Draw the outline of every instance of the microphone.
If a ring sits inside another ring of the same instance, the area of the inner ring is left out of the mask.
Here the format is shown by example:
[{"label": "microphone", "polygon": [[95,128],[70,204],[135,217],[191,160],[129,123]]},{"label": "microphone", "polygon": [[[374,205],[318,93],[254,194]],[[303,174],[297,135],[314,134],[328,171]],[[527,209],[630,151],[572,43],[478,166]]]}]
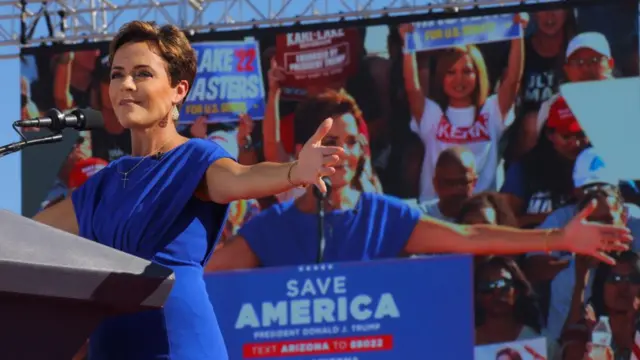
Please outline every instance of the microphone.
[{"label": "microphone", "polygon": [[332,190],[332,186],[331,181],[328,177],[323,177],[322,180],[324,183],[326,187],[327,191],[326,193],[322,193],[318,187],[316,186],[313,187],[313,193],[316,198],[320,200],[327,198],[330,194]]},{"label": "microphone", "polygon": [[44,117],[37,118],[26,120],[15,121],[13,125],[17,127],[29,127],[48,128],[54,132],[58,132],[66,128],[73,128],[77,130],[90,130],[99,128],[103,128],[103,118],[101,112],[88,108],[83,109],[74,109],[68,113],[64,113],[57,109],[51,109],[46,112]]},{"label": "microphone", "polygon": [[325,199],[329,196],[332,189],[332,185],[330,179],[327,177],[323,177],[322,180],[327,188],[327,192],[323,193],[319,190],[317,186],[314,186],[313,191],[314,195],[317,199],[318,217],[318,250],[316,262],[321,264],[323,261],[326,244],[324,225],[325,208],[324,207]]}]

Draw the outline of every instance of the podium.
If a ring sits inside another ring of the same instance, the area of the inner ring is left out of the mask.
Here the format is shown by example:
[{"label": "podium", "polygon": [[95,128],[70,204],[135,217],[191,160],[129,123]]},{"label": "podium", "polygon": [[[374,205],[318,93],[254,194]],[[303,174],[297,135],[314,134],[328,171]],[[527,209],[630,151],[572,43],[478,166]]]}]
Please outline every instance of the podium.
[{"label": "podium", "polygon": [[42,224],[7,211],[0,210],[0,358],[15,360],[39,359],[58,360],[70,360],[100,322],[110,316],[158,308],[162,307],[173,285],[174,277],[172,270],[136,257]]}]

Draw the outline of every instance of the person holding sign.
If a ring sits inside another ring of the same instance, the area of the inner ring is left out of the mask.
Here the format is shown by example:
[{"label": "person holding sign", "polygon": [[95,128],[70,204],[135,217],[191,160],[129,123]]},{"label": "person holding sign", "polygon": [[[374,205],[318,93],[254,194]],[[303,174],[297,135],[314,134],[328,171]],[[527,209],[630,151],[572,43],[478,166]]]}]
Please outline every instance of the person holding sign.
[{"label": "person holding sign", "polygon": [[[211,141],[181,137],[177,130],[178,110],[191,88],[196,72],[196,56],[183,32],[173,25],[158,27],[149,22],[133,21],[123,26],[111,42],[109,59],[110,67],[109,97],[120,125],[131,131],[132,153],[113,162],[90,178],[68,198],[36,215],[35,220],[168,267],[175,272],[176,282],[164,308],[112,318],[100,324],[89,341],[89,357],[93,360],[137,360],[160,359],[183,360],[224,360],[228,357],[203,278],[203,266],[211,255],[223,226],[229,202],[239,199],[250,199],[273,195],[297,186],[314,185],[326,192],[325,184],[320,178],[336,173],[335,165],[344,151],[341,147],[321,145],[321,141],[332,127],[332,119],[324,121],[306,144],[301,149],[297,161],[286,163],[264,163],[248,166],[238,164],[221,146]],[[592,241],[612,240],[611,236],[591,228]]]},{"label": "person holding sign", "polygon": [[[532,252],[537,249],[550,252],[558,249],[590,255],[609,263],[613,260],[603,252],[615,249],[626,249],[630,238],[628,230],[621,226],[585,223],[585,219],[595,208],[590,207],[580,212],[564,229],[548,230],[523,230],[491,225],[466,226],[443,222],[421,214],[420,210],[388,195],[356,191],[349,185],[356,174],[356,167],[364,152],[360,143],[357,122],[350,109],[330,96],[322,96],[303,102],[296,114],[296,143],[301,145],[316,138],[314,127],[327,125],[326,117],[332,117],[333,121],[322,141],[326,145],[343,147],[344,151],[334,173],[328,177],[333,189],[325,201],[324,231],[327,244],[322,257],[327,262],[356,261],[397,257],[409,254],[442,253],[511,254]],[[305,193],[295,200],[275,205],[259,213],[239,230],[238,235],[229,240],[222,249],[214,253],[207,267],[211,271],[233,269],[308,264],[316,262],[319,257],[319,235],[313,230],[318,228],[317,205],[312,188],[307,188]]]},{"label": "person holding sign", "polygon": [[[475,304],[475,322],[476,346],[501,343],[540,338],[543,333],[542,315],[540,309],[539,303],[532,286],[514,260],[509,258],[497,256],[476,261],[474,272]],[[557,344],[555,339],[546,339],[548,357],[553,360]]]},{"label": "person holding sign", "polygon": [[[499,160],[498,143],[502,135],[514,119],[513,107],[517,96],[524,66],[523,43],[522,36],[518,36],[511,41],[508,63],[496,95],[489,95],[490,90],[487,69],[483,56],[475,45],[464,45],[445,49],[438,55],[435,76],[436,87],[430,98],[426,98],[418,80],[418,72],[414,53],[405,52],[403,63],[403,74],[412,120],[411,127],[420,137],[425,146],[425,154],[422,166],[420,200],[425,201],[436,197],[432,182],[437,159],[441,151],[455,145],[463,145],[475,154],[478,167],[478,179],[475,191],[497,190],[496,175]],[[400,33],[404,40],[413,33],[413,25],[405,24],[400,27]],[[514,20],[523,30],[528,22],[528,15],[515,15]]]},{"label": "person holding sign", "polygon": [[[640,326],[638,319],[640,309],[640,257],[637,252],[627,251],[616,255],[617,262],[615,266],[594,263],[593,259],[577,256],[571,270],[575,277],[576,283],[573,289],[566,320],[563,325],[561,340],[563,344],[563,359],[580,359],[584,358],[585,353],[590,353],[588,359],[599,360],[604,358],[609,359],[630,359],[637,360],[640,356]],[[604,317],[608,317],[611,334],[608,343],[600,343],[595,346],[589,343],[602,339],[602,334],[598,334],[597,323]]]}]

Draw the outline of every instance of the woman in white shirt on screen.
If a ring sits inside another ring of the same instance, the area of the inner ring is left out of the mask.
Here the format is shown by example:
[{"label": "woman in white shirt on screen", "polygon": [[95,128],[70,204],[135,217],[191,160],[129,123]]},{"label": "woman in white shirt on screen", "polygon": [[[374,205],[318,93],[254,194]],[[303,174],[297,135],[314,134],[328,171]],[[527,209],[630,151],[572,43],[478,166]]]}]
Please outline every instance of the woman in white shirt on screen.
[{"label": "woman in white shirt on screen", "polygon": [[[437,198],[432,183],[436,160],[442,150],[457,145],[464,145],[476,155],[479,176],[475,191],[496,190],[496,172],[498,165],[498,144],[501,136],[514,119],[513,109],[524,66],[523,38],[515,38],[511,43],[507,67],[504,72],[496,94],[489,96],[490,89],[486,65],[480,51],[473,45],[460,46],[447,49],[438,55],[434,81],[443,86],[436,86],[430,98],[426,98],[417,77],[415,54],[404,53],[403,75],[412,118],[411,127],[420,137],[425,146],[425,155],[422,166],[420,185],[420,200],[425,201]],[[514,16],[514,22],[518,23],[525,29],[529,17],[523,14]],[[413,31],[412,25],[406,24],[400,27],[400,33],[403,38]]]}]

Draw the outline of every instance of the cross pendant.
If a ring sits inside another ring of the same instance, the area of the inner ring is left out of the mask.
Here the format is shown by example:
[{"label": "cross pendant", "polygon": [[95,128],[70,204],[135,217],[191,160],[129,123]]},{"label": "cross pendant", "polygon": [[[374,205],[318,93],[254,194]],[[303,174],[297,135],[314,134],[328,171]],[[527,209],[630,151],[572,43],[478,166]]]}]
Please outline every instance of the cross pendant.
[{"label": "cross pendant", "polygon": [[123,184],[123,188],[126,188],[126,186],[128,179],[128,174],[124,173],[122,178]]}]

